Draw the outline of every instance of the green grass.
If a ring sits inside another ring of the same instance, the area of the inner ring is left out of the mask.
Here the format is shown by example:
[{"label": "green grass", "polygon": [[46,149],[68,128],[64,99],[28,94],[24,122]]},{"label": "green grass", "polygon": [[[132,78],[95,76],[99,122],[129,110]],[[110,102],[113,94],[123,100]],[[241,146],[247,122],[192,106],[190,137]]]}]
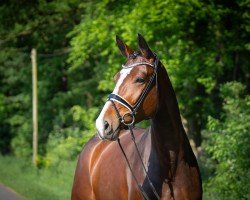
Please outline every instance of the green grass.
[{"label": "green grass", "polygon": [[[69,200],[70,198],[72,184],[76,162],[70,162],[62,164],[62,163],[56,167],[44,169],[36,169],[31,165],[31,161],[27,161],[13,157],[0,155],[0,182],[9,187],[13,189],[17,192],[23,196],[28,200]],[[207,192],[206,183],[211,174],[207,172],[208,168],[202,165],[201,170],[203,172],[203,190],[204,188],[203,199],[206,200],[214,199],[216,198],[211,198],[211,194]],[[206,173],[204,173],[205,169]]]},{"label": "green grass", "polygon": [[69,200],[71,191],[72,184],[76,162],[72,162],[61,164],[57,167],[50,168],[44,169],[36,169],[31,165],[30,161],[27,161],[13,157],[4,157],[0,155],[0,182],[7,186],[13,188],[17,192],[29,200],[58,200],[56,199],[65,200]]}]

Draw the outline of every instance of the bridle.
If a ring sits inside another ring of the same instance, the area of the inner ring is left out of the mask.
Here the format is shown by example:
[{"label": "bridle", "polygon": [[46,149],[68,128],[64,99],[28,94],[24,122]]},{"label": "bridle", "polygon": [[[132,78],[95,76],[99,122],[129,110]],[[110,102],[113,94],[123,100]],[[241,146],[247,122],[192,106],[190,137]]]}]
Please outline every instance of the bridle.
[{"label": "bridle", "polygon": [[[143,91],[134,105],[132,105],[125,99],[117,94],[112,93],[108,95],[108,100],[106,100],[111,102],[115,110],[121,126],[121,124],[122,124],[130,130],[131,136],[141,163],[150,187],[154,194],[157,199],[160,200],[160,197],[157,192],[149,177],[141,156],[139,150],[135,141],[135,137],[133,132],[133,128],[135,123],[135,117],[142,103],[154,85],[157,87],[157,71],[159,60],[156,54],[154,54],[155,58],[155,60],[153,64],[152,64],[148,62],[140,62],[134,63],[130,65],[122,65],[122,68],[132,68],[141,65],[146,65],[153,68],[155,70],[154,71],[146,87]],[[131,166],[124,150],[120,142],[120,141],[119,137],[117,140],[120,148],[124,156],[131,173],[142,195],[146,200],[150,200],[147,194],[142,187],[139,182],[135,175]],[[125,113],[122,117],[119,111],[114,102],[114,101],[126,107],[129,111],[129,113]],[[125,120],[125,116],[128,115],[132,117],[132,121],[128,123]]]},{"label": "bridle", "polygon": [[[119,95],[113,93],[109,94],[108,99],[107,101],[111,101],[116,111],[118,119],[119,119],[120,123],[124,124],[126,126],[133,126],[135,122],[135,117],[137,113],[137,112],[145,98],[148,93],[152,88],[154,86],[154,82],[155,83],[157,87],[157,69],[159,61],[157,56],[155,53],[155,59],[154,64],[152,64],[148,62],[140,62],[134,63],[130,65],[122,65],[122,67],[123,69],[132,68],[137,66],[144,65],[151,67],[155,70],[154,71],[146,87],[134,105],[132,105],[125,99]],[[117,108],[114,103],[114,101],[126,107],[130,112],[129,113],[125,113],[122,117],[120,114]],[[129,114],[132,118],[132,122],[128,123],[124,120],[124,117]]]}]

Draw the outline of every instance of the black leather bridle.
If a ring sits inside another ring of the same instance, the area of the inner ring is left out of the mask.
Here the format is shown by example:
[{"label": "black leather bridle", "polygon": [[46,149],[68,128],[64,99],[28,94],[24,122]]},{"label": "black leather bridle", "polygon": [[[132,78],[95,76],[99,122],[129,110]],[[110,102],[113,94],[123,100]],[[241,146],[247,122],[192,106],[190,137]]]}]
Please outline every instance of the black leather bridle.
[{"label": "black leather bridle", "polygon": [[[130,65],[122,65],[122,67],[123,69],[132,68],[137,66],[144,65],[151,67],[155,70],[154,71],[147,85],[147,86],[139,97],[137,101],[134,105],[132,105],[124,98],[118,95],[113,93],[109,94],[108,99],[107,101],[111,101],[112,104],[116,111],[119,121],[126,126],[129,126],[134,125],[135,121],[135,117],[140,107],[146,96],[152,88],[157,82],[157,69],[159,61],[155,53],[155,59],[154,64],[152,64],[148,62],[140,62],[134,63]],[[114,101],[126,107],[129,111],[129,113],[125,113],[122,117],[120,114],[115,104],[114,105]],[[129,123],[125,123],[127,122],[123,119],[126,115],[130,115],[132,117],[132,121]]]},{"label": "black leather bridle", "polygon": [[[155,58],[154,64],[153,64],[146,62],[140,62],[134,63],[130,65],[122,65],[122,68],[131,68],[142,65],[146,65],[153,68],[155,70],[154,71],[146,87],[143,91],[134,105],[131,105],[127,100],[120,96],[116,94],[112,93],[108,96],[108,100],[106,101],[111,101],[112,104],[115,110],[120,123],[121,124],[123,124],[130,130],[131,136],[141,163],[150,187],[154,194],[157,199],[160,200],[160,197],[157,192],[149,177],[141,156],[139,150],[135,141],[135,137],[133,132],[133,128],[135,123],[135,117],[142,103],[155,84],[157,88],[157,70],[159,61],[157,56],[158,55],[154,54]],[[119,137],[117,140],[120,148],[124,156],[131,173],[141,193],[145,200],[150,200],[147,194],[142,187],[139,182],[135,175],[131,166],[124,150],[120,142],[120,141]],[[126,107],[129,111],[129,113],[125,113],[122,117],[119,111],[114,102],[114,101]],[[128,123],[124,119],[126,115],[130,115],[132,117],[132,121]]]}]

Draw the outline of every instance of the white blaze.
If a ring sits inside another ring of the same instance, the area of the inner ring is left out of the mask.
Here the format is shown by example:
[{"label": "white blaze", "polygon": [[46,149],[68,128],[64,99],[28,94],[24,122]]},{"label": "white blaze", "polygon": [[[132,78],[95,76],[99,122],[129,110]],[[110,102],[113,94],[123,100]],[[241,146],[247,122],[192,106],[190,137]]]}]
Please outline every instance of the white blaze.
[{"label": "white blaze", "polygon": [[120,86],[122,85],[124,80],[127,76],[128,75],[132,72],[130,71],[134,68],[129,68],[125,69],[125,68],[120,71],[120,76],[114,89],[112,93],[117,94],[118,94]]},{"label": "white blaze", "polygon": [[[109,106],[111,106],[111,102],[109,101],[107,102],[106,102],[100,114],[96,120],[96,126],[97,130],[102,137],[104,137],[105,128],[104,125],[104,116]],[[125,69],[122,69],[120,72],[120,76],[114,89],[112,93],[116,94],[118,95],[120,87],[123,83],[125,79],[131,72],[131,70],[134,68],[129,68]]]},{"label": "white blaze", "polygon": [[104,137],[104,130],[105,132],[104,127],[104,116],[108,108],[111,104],[111,102],[109,101],[107,102],[106,102],[100,114],[96,120],[96,126],[97,130],[101,136],[102,137]]}]

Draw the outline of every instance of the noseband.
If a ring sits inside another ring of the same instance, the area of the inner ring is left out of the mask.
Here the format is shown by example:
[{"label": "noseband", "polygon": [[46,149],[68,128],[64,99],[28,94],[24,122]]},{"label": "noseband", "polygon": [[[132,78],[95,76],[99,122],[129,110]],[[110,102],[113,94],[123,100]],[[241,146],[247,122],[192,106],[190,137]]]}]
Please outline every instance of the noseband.
[{"label": "noseband", "polygon": [[[146,96],[152,88],[157,82],[157,72],[158,62],[159,62],[158,58],[155,53],[155,59],[154,64],[153,64],[146,62],[142,62],[134,63],[130,65],[122,65],[122,68],[127,69],[127,68],[131,68],[142,65],[146,65],[153,68],[155,70],[154,71],[147,85],[147,86],[139,97],[137,101],[134,105],[132,105],[124,98],[117,94],[112,93],[110,95],[109,93],[108,100],[106,101],[111,101],[112,104],[115,109],[117,116],[120,122],[126,126],[133,126],[135,122],[135,117],[140,107]],[[115,104],[114,105],[114,101],[126,107],[129,111],[129,113],[127,113],[122,116],[120,114]],[[130,115],[132,118],[132,122],[128,123],[126,123],[126,121],[124,119],[126,115]]]},{"label": "noseband", "polygon": [[[154,71],[146,87],[143,91],[134,105],[131,105],[127,100],[120,96],[116,94],[112,93],[108,96],[108,100],[106,101],[111,101],[112,104],[115,110],[120,123],[124,124],[130,131],[133,142],[135,146],[136,151],[138,155],[147,179],[150,187],[154,194],[157,199],[160,200],[160,197],[157,192],[149,177],[141,156],[139,150],[135,141],[135,137],[133,132],[133,128],[135,121],[135,117],[139,108],[146,97],[146,96],[155,84],[157,88],[157,69],[159,61],[157,56],[155,53],[155,59],[154,64],[153,64],[146,62],[142,62],[134,63],[130,65],[122,65],[122,68],[132,68],[141,65],[146,65],[151,67],[155,70]],[[121,150],[124,156],[131,173],[142,195],[146,200],[150,200],[147,194],[142,187],[139,182],[135,175],[131,166],[124,150],[120,142],[120,140],[118,137],[118,143]],[[129,111],[129,113],[125,113],[122,117],[119,112],[119,111],[114,102],[114,101],[126,107]],[[128,115],[132,117],[132,121],[128,124],[124,119],[126,115]]]}]

